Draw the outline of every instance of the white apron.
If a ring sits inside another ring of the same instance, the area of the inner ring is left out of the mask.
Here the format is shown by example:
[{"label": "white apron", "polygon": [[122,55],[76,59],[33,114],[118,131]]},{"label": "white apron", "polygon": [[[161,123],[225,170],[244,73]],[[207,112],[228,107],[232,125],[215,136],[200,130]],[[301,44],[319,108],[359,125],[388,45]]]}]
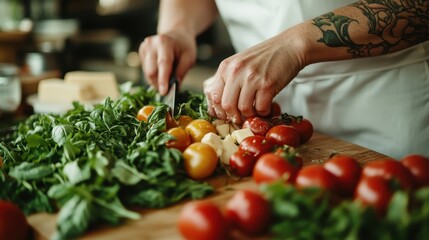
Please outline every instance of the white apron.
[{"label": "white apron", "polygon": [[[282,105],[282,110],[291,114],[302,115],[312,121],[316,130],[360,145],[398,159],[407,154],[416,153],[429,156],[429,41],[396,53],[389,54],[384,56],[313,64],[305,67],[291,83],[274,99]],[[237,51],[241,51],[261,42],[298,23],[315,17],[355,1],[348,0],[216,0],[219,11],[227,27],[233,44]]]}]

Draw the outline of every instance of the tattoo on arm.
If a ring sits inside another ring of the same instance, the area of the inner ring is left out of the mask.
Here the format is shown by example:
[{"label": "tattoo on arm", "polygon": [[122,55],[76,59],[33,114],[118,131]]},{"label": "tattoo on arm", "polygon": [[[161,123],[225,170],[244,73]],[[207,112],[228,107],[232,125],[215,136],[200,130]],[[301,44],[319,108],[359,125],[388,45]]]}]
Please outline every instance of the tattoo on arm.
[{"label": "tattoo on arm", "polygon": [[323,43],[330,47],[346,47],[348,52],[354,57],[362,57],[388,53],[394,50],[394,48],[400,44],[410,46],[429,40],[429,0],[401,0],[397,1],[391,0],[367,0],[365,1],[359,1],[350,5],[360,10],[366,18],[366,22],[369,28],[368,34],[372,35],[371,40],[366,43],[357,43],[352,40],[349,34],[349,25],[354,22],[359,24],[359,21],[342,15],[336,15],[331,12],[313,19],[313,24],[321,30],[323,35],[318,41]]}]

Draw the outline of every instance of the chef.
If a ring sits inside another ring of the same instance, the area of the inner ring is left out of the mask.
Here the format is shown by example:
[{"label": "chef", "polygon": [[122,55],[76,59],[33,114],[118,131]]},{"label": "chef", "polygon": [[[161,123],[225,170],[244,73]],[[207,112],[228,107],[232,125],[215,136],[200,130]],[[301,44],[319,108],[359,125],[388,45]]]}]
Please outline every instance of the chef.
[{"label": "chef", "polygon": [[239,123],[247,117],[255,115],[267,115],[270,111],[270,105],[273,100],[281,104],[283,112],[303,116],[311,120],[316,130],[374,150],[398,159],[409,153],[429,154],[429,0],[383,0],[373,1],[327,0],[323,1],[313,0],[165,0],[160,2],[160,11],[157,35],[147,37],[141,44],[139,51],[146,80],[163,94],[167,92],[169,76],[173,69],[173,62],[177,62],[176,74],[181,80],[196,61],[196,36],[209,27],[218,16],[223,18],[237,53],[221,62],[214,77],[204,83],[204,89],[209,105],[209,112],[212,116],[229,120]]}]

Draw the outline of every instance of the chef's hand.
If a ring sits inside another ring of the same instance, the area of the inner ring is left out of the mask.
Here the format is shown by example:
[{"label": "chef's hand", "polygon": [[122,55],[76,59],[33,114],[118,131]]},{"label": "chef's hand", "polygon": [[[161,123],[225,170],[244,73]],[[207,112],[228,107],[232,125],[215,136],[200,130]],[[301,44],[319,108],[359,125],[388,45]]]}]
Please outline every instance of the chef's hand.
[{"label": "chef's hand", "polygon": [[141,44],[139,49],[139,53],[142,64],[143,71],[146,79],[150,85],[154,86],[163,96],[168,92],[168,85],[170,76],[173,70],[173,63],[177,64],[176,73],[177,78],[181,81],[187,72],[195,62],[196,56],[196,43],[194,38],[183,34],[170,32],[165,34],[160,34],[147,37]]},{"label": "chef's hand", "polygon": [[204,84],[204,92],[207,98],[209,110],[209,114],[218,118],[231,120],[236,123],[241,123],[243,118],[245,118],[256,115],[267,116],[270,112],[270,107],[273,99],[297,74],[303,67],[304,60],[300,55],[299,51],[293,45],[293,39],[286,37],[282,34],[272,38],[240,53],[234,55],[222,61],[213,79]]}]

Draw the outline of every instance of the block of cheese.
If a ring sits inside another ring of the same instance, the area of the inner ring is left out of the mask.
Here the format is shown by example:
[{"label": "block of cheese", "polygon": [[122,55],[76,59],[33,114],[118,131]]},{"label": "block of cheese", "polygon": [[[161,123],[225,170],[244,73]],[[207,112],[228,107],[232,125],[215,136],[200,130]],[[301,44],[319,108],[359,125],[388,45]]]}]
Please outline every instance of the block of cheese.
[{"label": "block of cheese", "polygon": [[201,142],[210,145],[216,152],[218,157],[221,157],[223,151],[223,147],[221,137],[214,133],[210,132],[206,134],[205,134],[201,140]]},{"label": "block of cheese", "polygon": [[234,140],[239,144],[246,138],[254,135],[252,131],[248,128],[242,128],[244,129],[239,129],[232,132],[231,135]]},{"label": "block of cheese", "polygon": [[222,141],[222,145],[223,149],[221,157],[221,160],[224,164],[229,165],[231,155],[238,151],[238,147],[235,143],[235,141],[231,135],[229,133]]},{"label": "block of cheese", "polygon": [[73,71],[66,73],[64,79],[66,83],[83,84],[87,84],[91,86],[95,93],[97,99],[103,99],[108,96],[113,99],[118,98],[119,94],[118,86],[117,82],[116,77],[113,72],[100,72],[78,71]]},{"label": "block of cheese", "polygon": [[91,86],[87,84],[81,84],[65,83],[65,81],[61,79],[54,78],[52,79],[45,79],[40,81],[38,85],[38,97],[39,101],[43,102],[54,103],[70,103],[74,101],[90,101],[94,99],[95,95]]}]

